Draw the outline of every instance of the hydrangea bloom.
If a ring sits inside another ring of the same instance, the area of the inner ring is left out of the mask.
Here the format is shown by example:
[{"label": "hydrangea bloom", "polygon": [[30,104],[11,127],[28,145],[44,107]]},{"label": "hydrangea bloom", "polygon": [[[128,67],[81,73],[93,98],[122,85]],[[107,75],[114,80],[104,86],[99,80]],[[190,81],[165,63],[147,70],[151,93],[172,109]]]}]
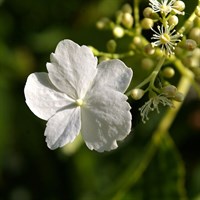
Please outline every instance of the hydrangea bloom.
[{"label": "hydrangea bloom", "polygon": [[126,66],[123,62],[117,59],[103,62],[97,65],[97,59],[88,47],[79,45],[70,40],[63,40],[58,44],[54,53],[52,53],[50,58],[51,62],[46,64],[48,73],[42,72],[29,75],[25,87],[25,96],[27,104],[33,113],[41,119],[48,120],[45,132],[46,140],[47,144],[50,149],[55,149],[69,143],[73,142],[77,135],[81,132],[83,138],[89,149],[93,149],[100,152],[107,151],[117,148],[117,141],[123,140],[130,132],[131,128],[131,119],[130,106],[127,102],[127,97],[123,94],[127,88],[132,77],[132,70]]}]

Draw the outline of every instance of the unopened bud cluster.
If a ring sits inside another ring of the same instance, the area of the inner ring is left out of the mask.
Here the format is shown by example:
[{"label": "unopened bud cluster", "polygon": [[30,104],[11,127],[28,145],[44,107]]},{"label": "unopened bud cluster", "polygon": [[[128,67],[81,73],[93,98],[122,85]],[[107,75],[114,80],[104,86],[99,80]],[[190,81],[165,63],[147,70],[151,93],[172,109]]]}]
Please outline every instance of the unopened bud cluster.
[{"label": "unopened bud cluster", "polygon": [[125,33],[125,29],[130,29],[132,28],[134,23],[134,19],[132,13],[132,7],[128,4],[126,4],[122,6],[121,10],[117,11],[116,14],[115,21],[112,21],[107,18],[103,18],[97,22],[97,28],[100,29],[111,29],[113,34],[115,38],[121,38],[123,37]]}]

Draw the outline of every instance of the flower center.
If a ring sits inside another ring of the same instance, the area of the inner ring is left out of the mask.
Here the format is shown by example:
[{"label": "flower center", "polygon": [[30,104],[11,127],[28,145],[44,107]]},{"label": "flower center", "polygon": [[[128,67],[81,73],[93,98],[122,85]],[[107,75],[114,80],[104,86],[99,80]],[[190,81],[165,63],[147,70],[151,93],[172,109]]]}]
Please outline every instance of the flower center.
[{"label": "flower center", "polygon": [[75,103],[76,103],[77,106],[82,106],[84,103],[85,102],[81,99],[77,99]]},{"label": "flower center", "polygon": [[164,4],[160,6],[160,9],[161,13],[168,14],[170,12],[171,8],[170,6]]},{"label": "flower center", "polygon": [[163,44],[169,43],[170,41],[170,36],[166,33],[165,33],[161,35],[160,38],[160,42]]}]

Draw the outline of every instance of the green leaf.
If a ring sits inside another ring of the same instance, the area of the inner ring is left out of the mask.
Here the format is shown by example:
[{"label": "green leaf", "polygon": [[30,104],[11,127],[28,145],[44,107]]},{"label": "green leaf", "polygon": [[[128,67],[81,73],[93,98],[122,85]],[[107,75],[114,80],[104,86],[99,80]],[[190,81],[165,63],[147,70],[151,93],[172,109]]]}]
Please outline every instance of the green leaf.
[{"label": "green leaf", "polygon": [[167,200],[183,200],[187,199],[184,186],[185,179],[184,181],[185,174],[184,165],[178,152],[172,140],[168,134],[165,134],[161,139],[159,146],[156,153],[150,163],[146,171],[144,172],[142,177],[138,183],[130,190],[130,194],[125,197],[124,200],[132,199],[136,193],[138,198],[133,198],[136,200],[141,200],[145,199],[152,200],[160,200],[158,199]]}]

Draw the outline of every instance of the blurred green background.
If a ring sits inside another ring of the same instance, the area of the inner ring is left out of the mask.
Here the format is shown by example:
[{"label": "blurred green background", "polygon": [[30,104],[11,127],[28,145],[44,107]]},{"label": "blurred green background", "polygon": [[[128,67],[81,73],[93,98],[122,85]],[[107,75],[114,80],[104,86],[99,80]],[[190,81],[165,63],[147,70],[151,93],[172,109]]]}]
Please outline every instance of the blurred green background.
[{"label": "blurred green background", "polygon": [[[34,116],[25,103],[23,91],[27,76],[32,72],[41,71],[46,71],[45,63],[49,61],[49,54],[54,51],[57,43],[61,40],[68,38],[80,44],[92,45],[101,50],[105,50],[106,41],[113,36],[110,32],[97,30],[95,26],[96,21],[102,17],[112,17],[119,8],[125,3],[132,2],[123,0],[75,0],[71,1],[63,0],[0,0],[0,200],[92,200],[101,199],[110,200],[128,181],[129,176],[136,170],[141,158],[145,155],[146,146],[160,116],[155,115],[150,122],[144,125],[139,122],[137,108],[141,106],[132,101],[133,125],[133,131],[117,150],[101,154],[88,149],[84,144],[73,154],[68,153],[63,149],[52,151],[47,148],[44,136],[45,122]],[[200,200],[200,103],[192,90],[171,129],[171,135],[176,145],[166,140],[158,149],[144,173],[134,186],[130,185],[123,198],[125,200],[172,200],[185,199],[186,194],[191,199]],[[186,4],[190,4],[190,0],[185,0]],[[148,5],[147,1],[143,1],[144,5]]]}]

